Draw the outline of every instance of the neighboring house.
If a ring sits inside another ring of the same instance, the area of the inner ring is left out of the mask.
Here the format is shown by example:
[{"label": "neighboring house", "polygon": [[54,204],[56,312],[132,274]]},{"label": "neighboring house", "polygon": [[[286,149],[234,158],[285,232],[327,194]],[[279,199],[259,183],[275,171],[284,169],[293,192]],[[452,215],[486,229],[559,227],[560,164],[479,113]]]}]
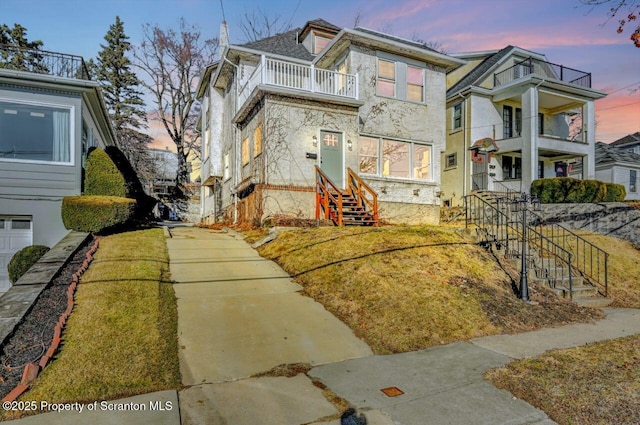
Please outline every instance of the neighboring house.
[{"label": "neighboring house", "polygon": [[447,75],[447,146],[443,156],[442,198],[445,204],[461,205],[464,196],[474,190],[490,190],[503,191],[509,189],[528,192],[533,180],[546,177],[567,176],[575,163],[584,164],[586,178],[595,178],[594,146],[595,142],[595,116],[594,101],[607,95],[592,88],[590,73],[547,62],[544,55],[512,46],[500,50],[458,54],[452,55],[468,63]]},{"label": "neighboring house", "polygon": [[316,199],[316,165],[341,189],[348,186],[348,167],[377,192],[380,218],[390,222],[439,222],[440,154],[445,148],[445,107],[446,73],[463,64],[464,60],[451,57],[414,42],[363,28],[343,29],[317,18],[300,28],[271,37],[241,45],[227,45],[226,24],[221,31],[222,59],[206,69],[199,84],[198,95],[202,102],[201,130],[203,139],[201,204],[203,222],[226,220],[258,222],[269,216],[283,214],[313,219]]},{"label": "neighboring house", "polygon": [[[638,186],[640,182],[640,154],[636,153],[630,149],[617,147],[612,144],[606,144],[598,141],[595,145],[595,179],[605,182],[621,184],[625,187],[626,193],[626,200],[640,200],[640,190]],[[582,168],[578,166],[575,170],[573,176],[577,177],[581,177]]]},{"label": "neighboring house", "polygon": [[635,132],[637,133],[630,134],[622,138],[617,140],[610,143],[610,145],[617,148],[621,148],[626,150],[630,150],[636,154],[640,154],[640,132]]},{"label": "neighboring house", "polygon": [[[115,135],[109,120],[98,83],[89,80],[87,70],[81,57],[43,51],[32,54],[37,60],[25,63],[20,69],[9,69],[6,64],[0,64],[0,290],[5,291],[10,286],[7,273],[7,263],[16,251],[27,245],[40,244],[51,247],[61,240],[69,231],[62,225],[61,204],[63,196],[80,195],[82,191],[83,171],[88,148],[115,145]],[[2,53],[10,56],[15,54],[15,47],[0,46]]]},{"label": "neighboring house", "polygon": [[156,196],[170,194],[172,188],[176,186],[176,182],[178,166],[178,154],[167,149],[148,149],[148,152],[153,162],[153,178],[147,191],[149,195]]}]

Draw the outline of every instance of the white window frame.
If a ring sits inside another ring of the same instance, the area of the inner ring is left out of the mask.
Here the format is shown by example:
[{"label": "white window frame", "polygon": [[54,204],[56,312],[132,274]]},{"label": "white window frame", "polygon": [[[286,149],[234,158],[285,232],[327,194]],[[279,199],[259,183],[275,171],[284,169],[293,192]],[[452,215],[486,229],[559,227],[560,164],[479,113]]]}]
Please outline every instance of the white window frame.
[{"label": "white window frame", "polygon": [[[455,130],[462,128],[462,102],[456,103],[458,104],[453,105],[452,118],[452,129]],[[456,111],[459,111],[459,121],[458,125],[456,125]]]},{"label": "white window frame", "polygon": [[76,120],[75,113],[75,105],[60,104],[45,102],[37,102],[25,100],[18,100],[10,98],[0,97],[0,102],[5,102],[20,105],[26,105],[61,109],[65,109],[69,110],[69,144],[69,161],[65,162],[38,160],[33,160],[13,158],[4,158],[0,157],[1,162],[23,163],[32,164],[43,164],[55,166],[75,166],[75,152],[76,148],[75,137],[75,124]]},{"label": "white window frame", "polygon": [[[377,139],[378,143],[377,151],[376,172],[374,173],[362,173],[363,175],[374,176],[386,179],[392,179],[408,181],[430,182],[434,182],[434,169],[433,144],[430,143],[390,138],[381,136],[367,135],[363,134],[359,137],[366,137],[372,139]],[[384,159],[383,145],[385,140],[391,142],[404,143],[409,145],[409,177],[400,177],[383,175],[383,157]],[[416,146],[429,148],[429,176],[427,179],[414,177],[415,169],[416,165],[415,160],[415,148]],[[360,158],[360,143],[358,149],[358,168],[359,170]]]},{"label": "white window frame", "polygon": [[[424,63],[400,56],[378,51],[376,59],[376,95],[382,97],[391,98],[411,103],[423,105],[427,103],[426,71],[427,69],[426,64]],[[409,90],[408,71],[409,67],[418,69],[422,71],[422,100],[420,101],[410,99],[408,94]],[[382,77],[380,77],[380,61],[389,62],[394,64],[394,80]],[[393,96],[381,93],[378,87],[378,81],[390,82],[394,82],[394,92]]]}]

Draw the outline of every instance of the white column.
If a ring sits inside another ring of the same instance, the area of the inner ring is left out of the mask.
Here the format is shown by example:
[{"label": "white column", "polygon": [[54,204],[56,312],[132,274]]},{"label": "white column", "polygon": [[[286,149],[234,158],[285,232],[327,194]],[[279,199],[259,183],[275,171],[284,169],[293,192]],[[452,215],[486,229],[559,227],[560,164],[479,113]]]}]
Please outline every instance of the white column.
[{"label": "white column", "polygon": [[523,93],[521,98],[522,104],[522,131],[521,136],[523,141],[522,160],[522,191],[529,192],[532,181],[537,178],[538,148],[538,93],[536,87],[531,87]]},{"label": "white column", "polygon": [[583,179],[595,179],[595,109],[593,101],[589,101],[582,107],[583,129],[585,133],[583,136],[586,143],[588,143],[589,153],[586,157],[586,161],[583,165]]}]

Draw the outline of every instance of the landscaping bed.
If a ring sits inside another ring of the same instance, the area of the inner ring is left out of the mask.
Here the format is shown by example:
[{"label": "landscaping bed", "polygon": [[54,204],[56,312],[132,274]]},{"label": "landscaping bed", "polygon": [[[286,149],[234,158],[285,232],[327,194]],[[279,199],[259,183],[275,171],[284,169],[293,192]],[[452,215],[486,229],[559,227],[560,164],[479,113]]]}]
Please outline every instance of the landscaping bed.
[{"label": "landscaping bed", "polygon": [[54,329],[61,315],[67,307],[68,300],[67,291],[72,281],[73,275],[80,267],[85,259],[86,253],[90,248],[90,244],[85,244],[78,250],[49,285],[42,292],[30,310],[3,346],[0,356],[0,398],[3,398],[20,383],[25,366],[29,363],[37,364],[50,346],[54,336]]}]

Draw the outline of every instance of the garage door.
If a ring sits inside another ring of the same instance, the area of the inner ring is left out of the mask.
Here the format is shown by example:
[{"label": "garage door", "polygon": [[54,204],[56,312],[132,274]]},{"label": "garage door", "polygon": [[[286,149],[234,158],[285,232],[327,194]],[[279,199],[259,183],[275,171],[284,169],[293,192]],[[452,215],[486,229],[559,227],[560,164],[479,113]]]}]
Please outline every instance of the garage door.
[{"label": "garage door", "polygon": [[22,248],[32,244],[32,221],[30,217],[22,217],[0,216],[0,291],[4,292],[9,289],[10,285],[7,268],[9,262],[14,253]]}]

